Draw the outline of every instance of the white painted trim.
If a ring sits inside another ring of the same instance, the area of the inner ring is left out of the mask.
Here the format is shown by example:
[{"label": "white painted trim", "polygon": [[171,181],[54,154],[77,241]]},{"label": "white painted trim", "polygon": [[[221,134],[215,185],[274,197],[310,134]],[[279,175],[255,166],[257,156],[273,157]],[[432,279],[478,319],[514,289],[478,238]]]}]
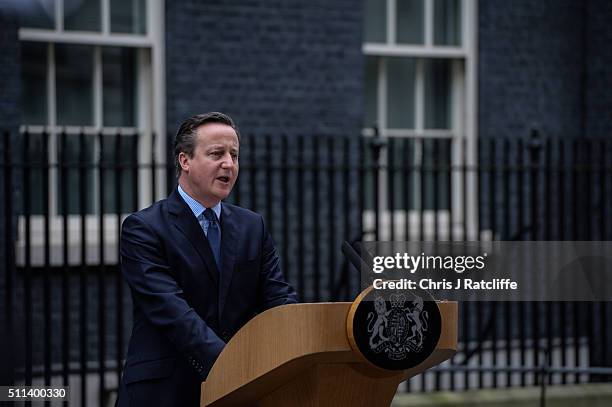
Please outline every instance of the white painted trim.
[{"label": "white painted trim", "polygon": [[433,2],[436,0],[424,0],[424,42],[426,47],[431,47],[434,43],[434,9]]},{"label": "white painted trim", "polygon": [[[383,137],[415,137],[414,150],[414,161],[417,166],[422,162],[422,143],[424,138],[447,138],[452,142],[451,163],[456,168],[461,165],[473,166],[477,161],[476,153],[477,129],[477,24],[477,0],[461,0],[461,46],[442,46],[434,44],[434,9],[432,0],[425,0],[424,20],[425,38],[425,45],[407,45],[397,44],[389,40],[385,43],[364,43],[362,47],[364,55],[379,57],[380,62],[389,57],[416,58],[415,96],[415,129],[387,129],[386,92],[381,92],[381,86],[387,87],[386,67],[382,62],[379,64],[378,121],[380,133]],[[425,90],[424,59],[440,58],[453,60],[452,65],[453,78],[451,95],[452,101],[452,117],[450,129],[424,129],[424,108]],[[466,196],[468,231],[470,240],[476,238],[477,200],[476,194],[477,174],[470,173],[464,189],[462,175],[458,172],[451,177],[451,202],[453,213],[453,235],[458,237],[463,228],[463,192]],[[381,180],[378,195],[386,197],[386,178]],[[361,133],[367,137],[373,136],[372,129],[364,128]],[[428,220],[424,221],[426,237],[429,232]],[[419,190],[421,180],[417,179],[413,187]],[[410,221],[413,227],[418,227],[418,219]],[[394,8],[389,14],[395,20],[396,13]],[[384,148],[381,156],[386,157]],[[405,216],[398,212],[398,217]],[[464,149],[464,139],[467,144]],[[446,238],[453,237],[446,234]]]},{"label": "white painted trim", "polygon": [[103,83],[102,50],[100,46],[94,46],[93,59],[93,123],[93,127],[97,129],[101,129],[103,125]]},{"label": "white painted trim", "polygon": [[396,13],[397,7],[396,0],[387,0],[387,15],[387,39],[386,43],[391,45],[396,43],[397,23],[397,11]]},{"label": "white painted trim", "polygon": [[362,46],[362,50],[365,55],[372,56],[384,56],[407,57],[440,58],[464,58],[468,56],[468,53],[465,47],[443,46],[433,46],[384,44],[374,43],[366,43]]},{"label": "white painted trim", "polygon": [[[147,29],[153,45],[152,56],[153,101],[153,130],[156,134],[156,156],[158,160],[163,160],[166,156],[166,88],[165,51],[165,29],[164,2],[154,0],[149,2],[148,13]],[[161,170],[156,173],[158,182],[157,189],[159,193],[157,199],[161,198],[162,191],[165,191],[166,179],[166,172]],[[155,7],[151,6],[155,3]]]},{"label": "white painted trim", "polygon": [[101,26],[103,35],[108,35],[110,32],[110,22],[110,0],[101,0]]},{"label": "white painted trim", "polygon": [[120,46],[127,47],[153,47],[153,42],[149,37],[135,34],[115,34],[111,33],[107,34],[78,31],[69,31],[59,32],[52,30],[29,28],[19,28],[19,39],[22,41],[31,41],[75,44],[94,45]]},{"label": "white painted trim", "polygon": [[[465,11],[464,24],[466,36],[465,41],[470,54],[466,60],[466,104],[465,127],[467,146],[467,150],[465,153],[466,161],[465,165],[475,166],[477,162],[477,151],[478,129],[477,123],[478,117],[478,84],[477,51],[478,43],[477,39],[478,31],[477,27],[478,19],[478,4],[477,0],[465,1]],[[478,217],[477,176],[476,172],[472,172],[468,177],[466,187],[468,212],[467,229],[472,239],[478,239],[477,221]]]},{"label": "white painted trim", "polygon": [[63,0],[56,0],[55,3],[55,16],[56,20],[55,25],[55,29],[59,32],[63,31],[64,29],[64,15]]},{"label": "white painted trim", "polygon": [[[55,44],[47,43],[48,54],[47,63],[48,63],[47,72],[47,78],[48,122],[51,128],[57,127],[56,81]],[[50,197],[49,200],[49,213],[54,214],[58,212],[56,195],[54,193],[57,183],[57,167],[53,170],[49,170],[47,176],[48,176]],[[49,162],[53,162],[57,161],[58,152],[57,143],[57,138],[54,132],[50,131],[48,143]]]}]

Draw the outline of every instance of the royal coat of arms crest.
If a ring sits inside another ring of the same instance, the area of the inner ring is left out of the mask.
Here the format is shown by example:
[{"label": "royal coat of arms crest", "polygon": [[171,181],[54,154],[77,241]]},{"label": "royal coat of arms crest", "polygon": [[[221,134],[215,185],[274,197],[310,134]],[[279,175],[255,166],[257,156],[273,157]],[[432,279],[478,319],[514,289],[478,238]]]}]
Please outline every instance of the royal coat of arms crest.
[{"label": "royal coat of arms crest", "polygon": [[368,322],[367,331],[369,335],[369,348],[375,353],[385,352],[390,360],[402,360],[411,352],[420,352],[423,347],[423,342],[428,329],[428,312],[424,310],[422,297],[415,295],[413,301],[406,301],[404,294],[395,294],[390,296],[390,309],[387,309],[387,302],[380,295],[374,299],[374,306],[375,312],[368,313]]}]

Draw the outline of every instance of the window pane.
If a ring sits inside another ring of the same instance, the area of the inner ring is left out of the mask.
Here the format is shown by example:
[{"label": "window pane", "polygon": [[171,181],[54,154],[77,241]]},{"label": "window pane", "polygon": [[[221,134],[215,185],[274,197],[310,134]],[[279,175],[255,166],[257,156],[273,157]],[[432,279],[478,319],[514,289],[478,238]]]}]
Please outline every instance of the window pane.
[{"label": "window pane", "polygon": [[461,43],[461,5],[460,0],[435,0],[434,5],[434,43],[437,45],[444,45],[459,46]]},{"label": "window pane", "polygon": [[423,0],[397,0],[397,42],[407,44],[424,44],[424,7]]},{"label": "window pane", "polygon": [[382,43],[386,42],[386,37],[387,23],[386,16],[387,0],[365,0],[364,5],[364,27],[365,31],[364,34],[365,42],[375,42]]},{"label": "window pane", "polygon": [[387,127],[392,128],[414,128],[414,103],[415,69],[415,60],[411,58],[391,58],[387,60]]},{"label": "window pane", "polygon": [[47,44],[41,43],[21,42],[21,63],[22,113],[21,124],[47,124]]},{"label": "window pane", "polygon": [[64,0],[64,28],[67,30],[94,31],[101,31],[101,17],[100,0]]},{"label": "window pane", "polygon": [[424,61],[425,71],[425,127],[429,129],[447,129],[451,127],[451,108],[452,60],[438,59],[433,59]]},{"label": "window pane", "polygon": [[30,0],[28,1],[22,1],[18,3],[18,7],[20,27],[54,29],[55,1],[53,0]]},{"label": "window pane", "polygon": [[103,122],[105,126],[135,126],[136,104],[136,88],[137,84],[136,69],[136,50],[132,48],[106,47],[102,50],[103,70]]},{"label": "window pane", "polygon": [[[85,204],[84,213],[92,214],[94,206],[93,196],[94,180],[93,166],[94,148],[94,139],[89,135],[85,135],[81,146],[80,135],[69,134],[69,135],[57,135],[58,142],[59,162],[66,168],[59,167],[56,188],[57,191],[58,213],[64,214],[63,201],[64,194],[68,198],[67,203],[68,214],[80,214],[82,210],[80,206],[81,194]],[[85,165],[85,171],[81,174],[80,165]],[[65,150],[61,147],[65,136]],[[85,185],[84,189],[81,188],[81,184]],[[62,182],[65,178],[66,182]]]},{"label": "window pane", "polygon": [[57,45],[55,56],[56,61],[57,89],[57,121],[59,125],[93,125],[93,47],[78,45]]},{"label": "window pane", "polygon": [[378,72],[378,58],[374,57],[365,57],[365,70],[364,77],[365,81],[364,92],[364,98],[365,118],[364,127],[372,127],[378,124],[377,115],[377,107],[378,105],[377,101],[378,95],[377,96]]},{"label": "window pane", "polygon": [[111,32],[121,33],[146,34],[146,4],[145,0],[111,0],[110,5]]},{"label": "window pane", "polygon": [[[103,137],[103,145],[102,163],[103,167],[108,168],[104,172],[104,213],[117,213],[117,201],[120,197],[120,203],[121,213],[129,213],[138,209],[133,205],[136,193],[135,186],[134,172],[131,168],[135,161],[131,159],[135,154],[135,136],[123,136],[109,135]],[[117,180],[119,177],[119,186],[117,186]]]}]

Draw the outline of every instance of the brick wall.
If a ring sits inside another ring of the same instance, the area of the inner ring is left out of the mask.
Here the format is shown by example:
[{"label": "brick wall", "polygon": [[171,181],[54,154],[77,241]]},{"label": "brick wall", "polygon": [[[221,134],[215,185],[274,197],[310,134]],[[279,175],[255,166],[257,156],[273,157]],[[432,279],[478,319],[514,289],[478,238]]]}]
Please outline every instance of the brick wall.
[{"label": "brick wall", "polygon": [[230,0],[212,1],[166,1],[167,118],[169,131],[175,131],[181,121],[192,114],[213,110],[227,111],[235,118],[243,132],[336,133],[358,134],[361,121],[362,58],[361,45],[361,31],[362,19],[360,0],[344,0],[329,2],[322,0],[305,1],[301,0],[272,1],[254,0],[244,1]]},{"label": "brick wall", "polygon": [[591,136],[612,138],[612,24],[612,3],[608,0],[590,0],[588,3],[586,19],[587,24],[586,29],[586,133]]},{"label": "brick wall", "polygon": [[583,98],[583,3],[572,0],[544,0],[540,1],[522,0],[505,1],[481,0],[479,4],[479,134],[483,137],[515,137],[528,136],[531,128],[536,128],[545,136],[558,136],[573,137],[582,134]]}]

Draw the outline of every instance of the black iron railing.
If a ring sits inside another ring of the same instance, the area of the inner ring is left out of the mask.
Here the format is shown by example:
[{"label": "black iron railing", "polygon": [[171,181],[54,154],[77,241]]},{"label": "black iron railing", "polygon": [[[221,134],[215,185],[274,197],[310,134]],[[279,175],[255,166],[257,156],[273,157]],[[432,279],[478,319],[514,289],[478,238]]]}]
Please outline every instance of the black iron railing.
[{"label": "black iron railing", "polygon": [[[239,180],[229,201],[262,213],[277,243],[286,277],[294,284],[303,301],[351,301],[359,291],[359,274],[341,257],[341,243],[346,240],[610,240],[612,233],[611,140],[542,138],[535,134],[528,138],[496,139],[395,138],[334,136],[242,136]],[[115,133],[32,132],[25,130],[14,144],[5,132],[0,143],[3,154],[1,173],[5,197],[3,209],[3,279],[6,319],[12,330],[17,380],[22,383],[65,383],[79,389],[80,404],[105,404],[108,393],[116,388],[131,326],[129,291],[116,268],[120,225],[126,215],[166,196],[176,183],[173,158],[160,156],[155,136]],[[607,354],[610,306],[604,303],[462,303],[460,313],[460,351],[453,360],[411,381],[404,390],[456,389],[580,382],[611,378],[612,355]]]}]

